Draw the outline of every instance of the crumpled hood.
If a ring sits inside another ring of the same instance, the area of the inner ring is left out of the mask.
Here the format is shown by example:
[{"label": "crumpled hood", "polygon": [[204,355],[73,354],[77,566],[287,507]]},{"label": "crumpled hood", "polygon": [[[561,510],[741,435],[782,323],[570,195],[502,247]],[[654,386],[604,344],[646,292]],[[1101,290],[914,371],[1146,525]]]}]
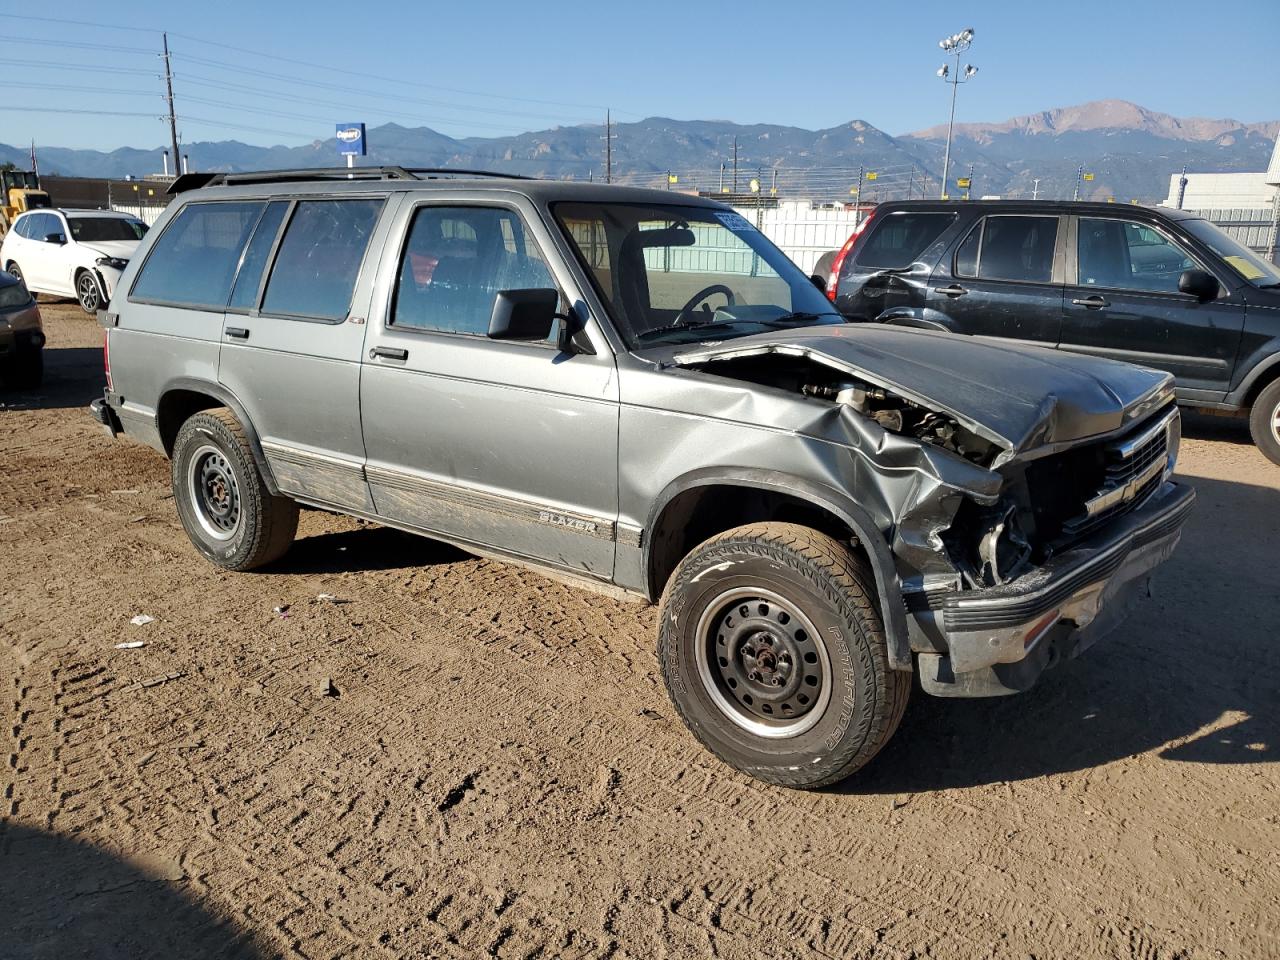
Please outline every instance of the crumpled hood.
[{"label": "crumpled hood", "polygon": [[1067,443],[1115,431],[1173,399],[1173,380],[1169,374],[1123,363],[986,338],[877,325],[851,324],[809,327],[752,336],[674,354],[673,362],[682,366],[702,366],[715,373],[715,361],[774,353],[803,357],[889,390],[917,403],[951,415],[968,428],[1009,451],[1001,460],[1043,445]]},{"label": "crumpled hood", "polygon": [[79,245],[97,253],[102,256],[121,258],[127,260],[131,258],[140,241],[136,240],[121,240],[119,241],[104,241],[82,242]]}]

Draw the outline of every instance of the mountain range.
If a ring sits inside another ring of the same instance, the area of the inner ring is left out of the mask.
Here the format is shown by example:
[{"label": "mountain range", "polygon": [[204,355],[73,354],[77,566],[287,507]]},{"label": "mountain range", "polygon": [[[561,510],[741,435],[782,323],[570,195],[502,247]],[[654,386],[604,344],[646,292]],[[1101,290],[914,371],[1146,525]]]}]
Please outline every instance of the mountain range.
[{"label": "mountain range", "polygon": [[[952,177],[972,175],[974,195],[1030,196],[1037,178],[1040,197],[1070,197],[1080,169],[1095,175],[1082,186],[1081,197],[1156,200],[1166,197],[1170,176],[1182,168],[1202,172],[1264,170],[1280,128],[1280,121],[1244,123],[1228,119],[1178,118],[1120,100],[1103,100],[990,123],[957,123],[952,148]],[[739,193],[758,175],[764,192],[776,184],[779,194],[824,199],[847,198],[862,172],[862,197],[886,199],[921,194],[927,176],[931,196],[938,192],[946,135],[946,125],[894,136],[858,119],[817,132],[791,126],[654,118],[613,125],[612,168],[614,181],[658,185],[674,174],[680,189],[732,189],[732,160],[736,143]],[[600,179],[604,176],[604,125],[569,126],[494,138],[453,138],[428,128],[385,124],[368,130],[370,153],[360,164],[478,168],[553,178]],[[184,147],[194,169],[227,171],[340,165],[334,138],[295,147],[250,145],[238,141],[194,142]],[[42,173],[103,177],[145,176],[160,170],[162,148],[122,148],[108,152],[37,145]],[[29,166],[28,148],[0,144],[0,161]]]}]

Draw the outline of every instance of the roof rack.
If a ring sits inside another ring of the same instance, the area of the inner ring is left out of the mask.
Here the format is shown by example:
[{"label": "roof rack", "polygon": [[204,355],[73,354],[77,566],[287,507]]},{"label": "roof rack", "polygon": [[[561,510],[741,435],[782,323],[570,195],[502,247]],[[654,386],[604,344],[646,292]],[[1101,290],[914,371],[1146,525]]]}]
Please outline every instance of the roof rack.
[{"label": "roof rack", "polygon": [[167,192],[172,195],[210,185],[235,185],[290,182],[304,182],[358,180],[416,180],[452,177],[480,177],[506,179],[534,179],[520,175],[471,169],[386,166],[372,167],[350,167],[293,169],[226,173],[203,172],[183,174],[174,180]]}]

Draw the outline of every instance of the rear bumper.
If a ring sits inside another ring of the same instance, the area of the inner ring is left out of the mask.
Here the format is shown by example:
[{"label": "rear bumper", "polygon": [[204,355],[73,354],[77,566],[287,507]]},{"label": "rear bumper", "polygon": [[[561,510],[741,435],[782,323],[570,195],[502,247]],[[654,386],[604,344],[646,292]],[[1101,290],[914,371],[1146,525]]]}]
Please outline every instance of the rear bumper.
[{"label": "rear bumper", "polygon": [[94,420],[101,425],[105,433],[113,438],[124,432],[118,413],[111,404],[112,396],[110,392],[106,392],[102,398],[95,399],[89,405],[89,411]]},{"label": "rear bumper", "polygon": [[1019,692],[1033,685],[1043,670],[1058,659],[1078,655],[1121,622],[1134,601],[1147,593],[1151,572],[1172,554],[1196,496],[1191,488],[1168,482],[1155,498],[1098,537],[1049,561],[1044,567],[1009,584],[984,590],[959,592],[937,598],[929,604],[945,638],[949,653],[919,655],[922,686],[930,693],[943,696],[988,696]]},{"label": "rear bumper", "polygon": [[44,346],[45,337],[41,327],[41,320],[38,308],[33,301],[29,306],[0,312],[0,357],[7,357],[18,351],[37,350]]}]

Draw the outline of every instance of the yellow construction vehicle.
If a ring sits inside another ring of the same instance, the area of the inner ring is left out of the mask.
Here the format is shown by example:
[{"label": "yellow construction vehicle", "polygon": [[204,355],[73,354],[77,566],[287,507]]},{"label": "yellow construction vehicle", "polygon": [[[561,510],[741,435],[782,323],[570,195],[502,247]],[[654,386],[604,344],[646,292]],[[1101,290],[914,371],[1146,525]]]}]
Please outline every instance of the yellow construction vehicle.
[{"label": "yellow construction vehicle", "polygon": [[21,213],[31,209],[48,208],[51,204],[48,193],[40,188],[38,173],[32,171],[0,170],[0,238],[5,235],[16,217]]}]

